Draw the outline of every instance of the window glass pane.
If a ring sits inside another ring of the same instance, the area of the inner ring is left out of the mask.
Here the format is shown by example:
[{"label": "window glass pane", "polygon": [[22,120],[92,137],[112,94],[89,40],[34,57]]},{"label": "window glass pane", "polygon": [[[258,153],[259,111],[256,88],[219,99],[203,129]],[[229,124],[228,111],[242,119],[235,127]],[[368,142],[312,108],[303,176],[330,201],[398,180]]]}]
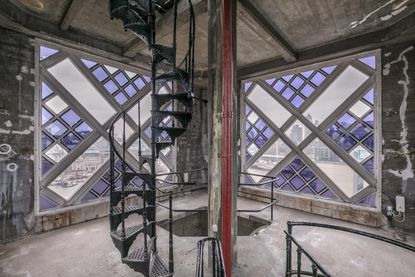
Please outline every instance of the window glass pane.
[{"label": "window glass pane", "polygon": [[328,87],[325,91],[304,113],[309,119],[312,122],[317,126],[329,116],[337,107],[357,90],[369,77],[360,71],[349,65]]},{"label": "window glass pane", "polygon": [[72,127],[73,126],[80,121],[81,118],[72,110],[69,110],[69,111],[62,115],[61,118],[64,121],[70,126]]},{"label": "window glass pane", "polygon": [[81,141],[82,140],[73,133],[71,132],[65,136],[61,139],[61,143],[65,146],[70,150],[74,149]]},{"label": "window glass pane", "polygon": [[53,137],[58,138],[62,136],[68,129],[58,120],[55,120],[55,121],[45,127],[44,129],[52,135]]},{"label": "window glass pane", "polygon": [[350,155],[359,162],[361,162],[370,156],[371,156],[371,153],[366,150],[365,148],[360,145],[354,148],[354,149],[350,151]]},{"label": "window glass pane", "polygon": [[[129,152],[138,160],[139,143],[139,139],[137,139],[128,149]],[[151,156],[151,149],[148,145],[144,140],[141,140],[141,154],[144,156]]]},{"label": "window glass pane", "polygon": [[[122,118],[118,120],[117,121],[114,126],[114,136],[117,142],[121,144],[122,144],[123,140],[124,126],[124,121]],[[125,139],[128,140],[128,139],[134,132],[132,128],[130,127],[128,123],[126,123],[125,126]]]},{"label": "window glass pane", "polygon": [[322,68],[322,70],[329,74],[331,74],[337,66],[335,64],[334,66],[330,66]]},{"label": "window glass pane", "polygon": [[86,138],[91,134],[93,130],[89,125],[84,122],[85,123],[80,124],[75,130],[82,138]]},{"label": "window glass pane", "polygon": [[364,99],[368,102],[373,105],[374,103],[374,89],[371,89],[364,97]]},{"label": "window glass pane", "polygon": [[301,143],[310,133],[311,135],[311,131],[298,120],[296,120],[285,133],[291,140],[295,145],[297,145]]},{"label": "window glass pane", "polygon": [[41,61],[57,53],[58,51],[58,50],[43,46],[41,46],[40,49],[40,59]]},{"label": "window glass pane", "polygon": [[376,68],[376,60],[375,56],[370,56],[368,57],[367,57],[359,59],[359,61],[365,64],[374,69]]},{"label": "window glass pane", "polygon": [[64,171],[47,187],[68,201],[89,179],[109,158],[109,144],[105,139],[101,137],[83,153]]},{"label": "window glass pane", "polygon": [[92,85],[78,70],[75,66],[69,59],[65,59],[65,60],[48,69],[51,73],[65,88],[73,96],[86,108],[89,112],[93,116],[102,124],[109,120],[111,116],[115,115],[115,110],[100,94]]},{"label": "window glass pane", "polygon": [[43,150],[53,143],[53,140],[47,135],[43,132],[42,131],[41,140],[42,146],[42,150]]},{"label": "window glass pane", "polygon": [[135,84],[137,88],[141,90],[143,87],[144,89],[145,84],[143,80],[139,77],[135,80],[134,79],[134,84]]},{"label": "window glass pane", "polygon": [[53,118],[53,115],[47,111],[43,106],[42,108],[42,125],[49,121],[49,120]]},{"label": "window glass pane", "polygon": [[54,165],[53,163],[48,160],[44,157],[42,157],[42,165],[41,163],[42,171],[42,175],[45,175]]},{"label": "window glass pane", "polygon": [[114,97],[115,99],[118,103],[118,104],[122,105],[126,103],[128,100],[128,98],[124,95],[125,94],[121,92],[119,93]]},{"label": "window glass pane", "polygon": [[137,74],[133,72],[129,71],[125,71],[125,72],[130,79],[133,79]]},{"label": "window glass pane", "polygon": [[46,85],[46,84],[42,82],[41,90],[42,96],[42,100],[46,98],[54,92]]},{"label": "window glass pane", "polygon": [[69,106],[58,96],[56,96],[46,102],[46,105],[56,114],[58,114],[67,108]]},{"label": "window glass pane", "polygon": [[[140,101],[140,117],[141,127],[151,116],[151,93],[149,93],[143,97]],[[129,116],[134,120],[137,125],[138,125],[138,104],[135,104],[128,112]]]},{"label": "window glass pane", "polygon": [[[267,175],[291,150],[281,139],[279,139],[274,143],[248,168],[247,172],[252,174]],[[251,176],[257,184],[261,179],[263,178],[259,176]]]},{"label": "window glass pane", "polygon": [[334,182],[348,197],[351,197],[359,192],[369,185],[369,184],[350,167],[338,156],[328,147],[322,142],[318,139],[316,139],[311,143],[304,149],[304,153]]},{"label": "window glass pane", "polygon": [[56,144],[47,151],[45,153],[49,158],[56,162],[58,162],[62,160],[68,153],[68,151],[66,150],[58,144]]},{"label": "window glass pane", "polygon": [[254,88],[248,97],[250,101],[252,101],[269,119],[279,127],[283,125],[290,116],[290,113],[270,95],[263,88],[256,84]]},{"label": "window glass pane", "polygon": [[39,198],[40,210],[45,210],[52,209],[58,206],[50,200],[42,195],[41,194]]},{"label": "window glass pane", "polygon": [[371,108],[367,105],[362,102],[363,101],[357,101],[350,109],[350,111],[354,114],[359,117],[361,117],[368,112]]},{"label": "window glass pane", "polygon": [[95,66],[97,63],[89,60],[83,59],[80,60],[85,64],[85,66],[89,69]]},{"label": "window glass pane", "polygon": [[116,68],[111,66],[105,65],[105,67],[109,72],[109,73],[113,74],[114,73],[119,69]]}]

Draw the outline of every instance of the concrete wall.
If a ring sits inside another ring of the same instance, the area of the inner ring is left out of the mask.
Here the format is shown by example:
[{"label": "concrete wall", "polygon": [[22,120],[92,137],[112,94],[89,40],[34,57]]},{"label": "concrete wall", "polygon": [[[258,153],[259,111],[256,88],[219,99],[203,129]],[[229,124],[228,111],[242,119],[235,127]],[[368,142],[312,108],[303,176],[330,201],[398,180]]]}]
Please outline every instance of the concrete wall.
[{"label": "concrete wall", "polygon": [[34,48],[27,36],[0,28],[0,145],[0,200],[0,241],[14,239],[31,232],[35,226],[34,205],[34,89]]},{"label": "concrete wall", "polygon": [[[89,206],[82,210],[75,210],[69,214],[66,210],[61,216],[56,214],[46,215],[37,221],[34,215],[34,166],[33,162],[34,142],[34,52],[30,37],[0,28],[0,119],[0,188],[0,241],[16,239],[35,231],[44,231],[103,216],[107,206],[101,203],[94,207]],[[383,161],[382,185],[383,189],[383,208],[394,203],[396,195],[403,194],[406,198],[407,220],[403,223],[392,223],[399,229],[410,231],[415,230],[415,180],[414,175],[415,149],[415,43],[390,46],[382,50],[382,65],[383,69],[382,86]],[[178,155],[177,170],[206,168],[208,153],[207,131],[208,113],[206,104],[196,100],[193,107],[193,119],[187,132],[178,139]],[[206,172],[190,174],[190,181],[206,183]],[[200,88],[196,93],[199,97],[204,93]],[[77,212],[83,216],[76,216]]]},{"label": "concrete wall", "polygon": [[[203,168],[207,169],[208,152],[207,145],[207,132],[208,128],[207,126],[208,122],[207,117],[207,103],[203,101],[195,100],[193,104],[192,113],[192,120],[189,125],[187,131],[178,138],[177,143],[177,171],[202,169]],[[207,170],[195,172],[189,173],[189,181],[199,184],[207,184]],[[195,88],[195,96],[202,99],[206,98],[206,91],[202,88]]]},{"label": "concrete wall", "polygon": [[411,232],[415,232],[415,180],[414,176],[415,164],[415,41],[405,45],[395,45],[383,49],[382,54],[382,66],[383,70],[382,75],[382,107],[383,111],[382,116],[383,142],[383,166],[382,175],[383,207],[395,203],[395,195],[404,195],[406,199],[406,221],[402,223],[398,223],[393,220],[395,226]]}]

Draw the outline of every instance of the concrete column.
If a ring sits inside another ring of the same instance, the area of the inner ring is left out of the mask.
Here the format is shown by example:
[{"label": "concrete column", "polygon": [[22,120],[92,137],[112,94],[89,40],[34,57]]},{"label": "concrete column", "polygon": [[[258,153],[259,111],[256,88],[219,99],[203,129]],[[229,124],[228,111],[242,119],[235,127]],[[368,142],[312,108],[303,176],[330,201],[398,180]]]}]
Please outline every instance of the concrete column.
[{"label": "concrete column", "polygon": [[209,22],[209,79],[208,86],[210,115],[209,122],[209,181],[209,236],[218,236],[222,242],[227,276],[231,276],[232,269],[236,268],[236,240],[237,228],[236,205],[238,169],[237,156],[238,121],[235,59],[236,55],[236,0],[209,0],[208,4]]}]

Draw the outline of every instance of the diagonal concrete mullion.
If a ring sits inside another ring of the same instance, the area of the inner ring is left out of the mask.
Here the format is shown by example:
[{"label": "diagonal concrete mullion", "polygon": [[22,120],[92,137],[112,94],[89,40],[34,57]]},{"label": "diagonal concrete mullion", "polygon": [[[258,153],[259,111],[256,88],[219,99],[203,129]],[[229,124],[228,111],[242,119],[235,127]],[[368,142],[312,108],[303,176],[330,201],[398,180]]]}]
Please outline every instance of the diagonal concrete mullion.
[{"label": "diagonal concrete mullion", "polygon": [[[101,136],[107,138],[108,134],[107,130],[114,119],[117,115],[117,113],[112,116],[106,123],[102,125],[63,87],[47,69],[48,68],[62,61],[66,58],[70,57],[82,74],[90,81],[96,79],[88,72],[86,72],[85,67],[77,58],[71,55],[66,56],[64,52],[60,52],[44,60],[40,65],[40,74],[48,85],[62,97],[66,102],[71,103],[71,109],[81,116],[84,122],[91,126],[94,130],[89,137],[82,141],[80,145],[69,153],[64,159],[55,166],[53,170],[43,177],[40,183],[40,187],[43,191],[42,192],[52,200],[61,205],[74,203],[80,197],[102,176],[101,171],[105,172],[108,168],[105,163],[68,201],[63,198],[46,187],[58,176]],[[150,90],[149,85],[141,90],[124,105],[124,110],[130,109],[138,100],[146,95]],[[114,108],[117,112],[121,112],[121,108],[115,103],[114,99],[106,99],[107,93],[100,87],[96,84],[93,84],[98,91]],[[127,113],[126,115],[126,122],[136,127],[135,123]],[[129,140],[127,147],[135,141]],[[133,129],[133,136],[138,133]],[[132,156],[127,158],[133,162]],[[129,156],[131,153],[125,153]]]},{"label": "diagonal concrete mullion", "polygon": [[[334,153],[340,157],[361,176],[371,185],[376,185],[376,179],[372,176],[355,161],[353,157],[344,152],[338,145],[329,138],[316,126],[297,110],[288,103],[285,100],[281,95],[273,93],[275,94],[271,95],[286,109],[292,114],[306,127],[314,134],[316,134],[318,138],[330,148]],[[365,81],[356,91],[362,93],[367,90],[368,87],[372,86],[375,78],[372,76]],[[334,118],[333,113],[329,115],[328,114],[327,118]],[[265,87],[264,89],[271,93],[269,88]]]},{"label": "diagonal concrete mullion", "polygon": [[[77,68],[86,78],[105,99],[117,112],[117,113],[121,113],[124,109],[120,107],[120,106],[115,100],[106,90],[102,83],[98,81],[86,67],[78,58],[73,55],[69,55],[69,57],[73,63],[74,63]],[[130,125],[135,127],[135,123],[133,119],[129,116],[127,112],[126,113],[126,122]],[[134,102],[130,100],[126,102]],[[134,128],[132,128],[133,132],[135,132]]]},{"label": "diagonal concrete mullion", "polygon": [[[336,68],[313,93],[313,94],[308,97],[304,103],[298,110],[302,113],[310,106],[314,103],[314,102],[327,88],[347,67],[349,63],[344,62],[339,64]],[[284,132],[298,119],[293,115],[281,126],[280,130]],[[267,83],[261,80],[255,82],[263,88],[266,87],[271,87]],[[256,161],[260,156],[258,152],[249,160],[253,162],[252,163]],[[245,103],[248,98],[249,94],[253,89],[256,85],[253,85],[248,92],[248,95],[244,93],[244,97]],[[261,154],[267,150],[262,151],[258,151],[262,153]],[[255,111],[259,108],[257,108],[253,111]],[[270,93],[271,95],[274,93]],[[269,91],[266,92],[269,93]]]},{"label": "diagonal concrete mullion", "polygon": [[[60,91],[59,95],[66,101],[71,104],[71,108],[78,114],[83,118],[83,120],[95,130],[89,137],[82,142],[80,146],[71,151],[65,158],[64,160],[59,163],[55,166],[54,170],[44,177],[41,181],[41,188],[45,187],[51,182],[73,162],[75,161],[77,157],[83,153],[89,147],[99,138],[99,135],[107,139],[108,138],[108,134],[107,130],[109,126],[117,114],[114,114],[111,119],[107,121],[103,126],[70,94],[47,70],[41,67],[41,73],[46,82],[56,91]],[[137,94],[137,99],[139,96]]]},{"label": "diagonal concrete mullion", "polygon": [[49,68],[59,63],[67,58],[67,54],[63,51],[62,50],[57,53],[39,62],[40,65],[45,68]]},{"label": "diagonal concrete mullion", "polygon": [[[332,74],[332,80],[333,80],[350,64],[344,63],[339,66],[338,65],[336,69],[338,73],[333,76],[334,71]],[[300,110],[302,112],[308,108],[314,101],[314,100],[318,98],[319,94],[313,94],[316,95],[313,101],[308,101],[304,104]],[[338,192],[337,195],[342,195],[341,199],[348,199],[348,198],[342,191],[338,191],[337,186],[334,186],[332,189],[336,192],[337,190]],[[333,112],[333,114],[328,117],[325,121],[328,121],[334,117],[334,121],[337,117],[338,116],[332,115],[337,113],[340,115],[342,113],[338,111],[342,109],[337,109],[337,111]],[[316,136],[314,136],[314,137],[310,135],[307,139],[308,143],[304,143],[307,141],[303,141],[303,146],[301,149],[303,148],[311,142]],[[283,163],[282,161],[275,167],[269,172],[271,173],[275,172],[279,164],[281,168]],[[259,109],[254,105],[252,105],[253,103],[248,100],[247,102],[251,105],[253,109],[254,111],[258,111]],[[326,129],[321,127],[324,126],[330,125],[326,122],[325,122],[320,125],[320,129]],[[362,93],[358,94],[358,93],[354,93],[355,95],[357,94],[359,95],[360,97],[363,92],[364,94],[364,89],[356,90]],[[294,121],[297,117],[294,115],[288,120],[290,121]],[[371,79],[372,79],[373,83],[370,83],[370,86],[373,86],[374,78],[372,73],[370,80]],[[361,193],[357,193],[353,198],[356,198],[361,195],[365,195]],[[261,87],[267,86],[263,81],[259,81],[259,83],[263,82]],[[353,99],[350,104],[345,106],[347,106],[351,105],[355,102],[354,100],[356,99]],[[264,115],[263,119],[266,121],[269,121],[265,115]],[[257,153],[256,158],[260,158],[260,154]],[[320,94],[326,89],[326,88],[322,89],[321,88]],[[274,124],[270,124],[273,128],[275,132],[275,126],[272,126]],[[330,82],[326,82],[327,86],[332,83]],[[365,73],[367,73],[360,68],[357,68]],[[341,107],[344,107],[345,103],[342,103]],[[319,171],[319,168],[315,168],[315,171]],[[254,160],[250,162],[252,164],[256,161]],[[292,123],[290,122],[291,123],[286,125],[290,126]],[[375,184],[370,184],[372,185],[376,185],[376,181],[375,180]],[[280,102],[280,103],[285,101],[281,101],[276,101]],[[355,66],[355,63],[353,63],[353,66]],[[267,151],[265,150],[260,153]],[[282,128],[279,129],[282,131]],[[360,64],[356,62],[358,65]],[[268,124],[271,122],[267,122]],[[272,96],[272,93],[268,93],[271,94]],[[246,95],[245,98],[247,99]],[[289,110],[291,113],[292,111]],[[268,92],[270,92],[269,89]],[[354,97],[349,97],[352,98]],[[304,105],[307,104],[309,105]],[[362,190],[365,191],[367,190]]]},{"label": "diagonal concrete mullion", "polygon": [[[286,136],[284,132],[278,128],[275,124],[266,117],[264,113],[260,110],[252,102],[248,104],[253,105],[258,109],[257,111],[260,116],[267,119],[269,124],[274,129],[278,136],[285,144],[291,148],[292,152],[289,154],[294,153],[302,159],[316,174],[323,182],[343,200],[348,199],[348,198],[328,176],[313,162],[309,159],[307,155],[302,151]],[[281,162],[275,166],[271,171],[282,168],[285,164]],[[286,159],[287,164],[291,160]]]}]

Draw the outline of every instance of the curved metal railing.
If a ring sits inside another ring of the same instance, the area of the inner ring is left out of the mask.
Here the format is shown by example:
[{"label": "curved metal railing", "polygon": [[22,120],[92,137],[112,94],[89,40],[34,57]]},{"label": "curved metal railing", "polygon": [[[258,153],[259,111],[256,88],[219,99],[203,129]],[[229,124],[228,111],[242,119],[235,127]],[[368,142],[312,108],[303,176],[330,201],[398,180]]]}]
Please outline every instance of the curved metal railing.
[{"label": "curved metal railing", "polygon": [[209,237],[198,241],[197,246],[198,250],[197,254],[196,271],[195,277],[204,277],[204,249],[206,243],[210,243],[210,251],[212,256],[210,260],[211,264],[212,274],[213,277],[226,277],[224,262],[223,258],[222,247],[220,241],[215,238]]},{"label": "curved metal railing", "polygon": [[[265,178],[270,178],[270,180],[265,181],[258,183],[238,183],[238,193],[246,194],[251,196],[258,197],[270,200],[270,204],[266,206],[266,208],[270,207],[270,217],[272,221],[274,218],[274,212],[273,207],[278,201],[278,199],[275,199],[274,194],[274,188],[278,188],[274,182],[280,179],[270,176],[265,175],[255,174],[244,172],[239,172],[240,175],[253,176],[257,176]],[[253,192],[241,191],[240,188],[241,186],[254,187],[260,187],[268,184],[272,184],[270,186],[270,196],[263,195],[252,193]],[[255,212],[255,210],[242,210],[245,212]],[[263,210],[262,208],[261,211]]]},{"label": "curved metal railing", "polygon": [[[300,226],[322,228],[350,233],[388,243],[410,251],[415,252],[415,247],[393,239],[367,232],[341,226],[320,223],[308,222],[297,222],[287,221],[287,231],[283,231],[286,235],[286,267],[285,276],[316,276],[329,277],[331,276],[325,268],[309,253],[305,250],[293,236],[293,228],[296,226]],[[296,245],[297,260],[296,269],[293,271],[292,264],[292,244]],[[302,255],[305,255],[311,263],[311,271],[303,270]]]}]

